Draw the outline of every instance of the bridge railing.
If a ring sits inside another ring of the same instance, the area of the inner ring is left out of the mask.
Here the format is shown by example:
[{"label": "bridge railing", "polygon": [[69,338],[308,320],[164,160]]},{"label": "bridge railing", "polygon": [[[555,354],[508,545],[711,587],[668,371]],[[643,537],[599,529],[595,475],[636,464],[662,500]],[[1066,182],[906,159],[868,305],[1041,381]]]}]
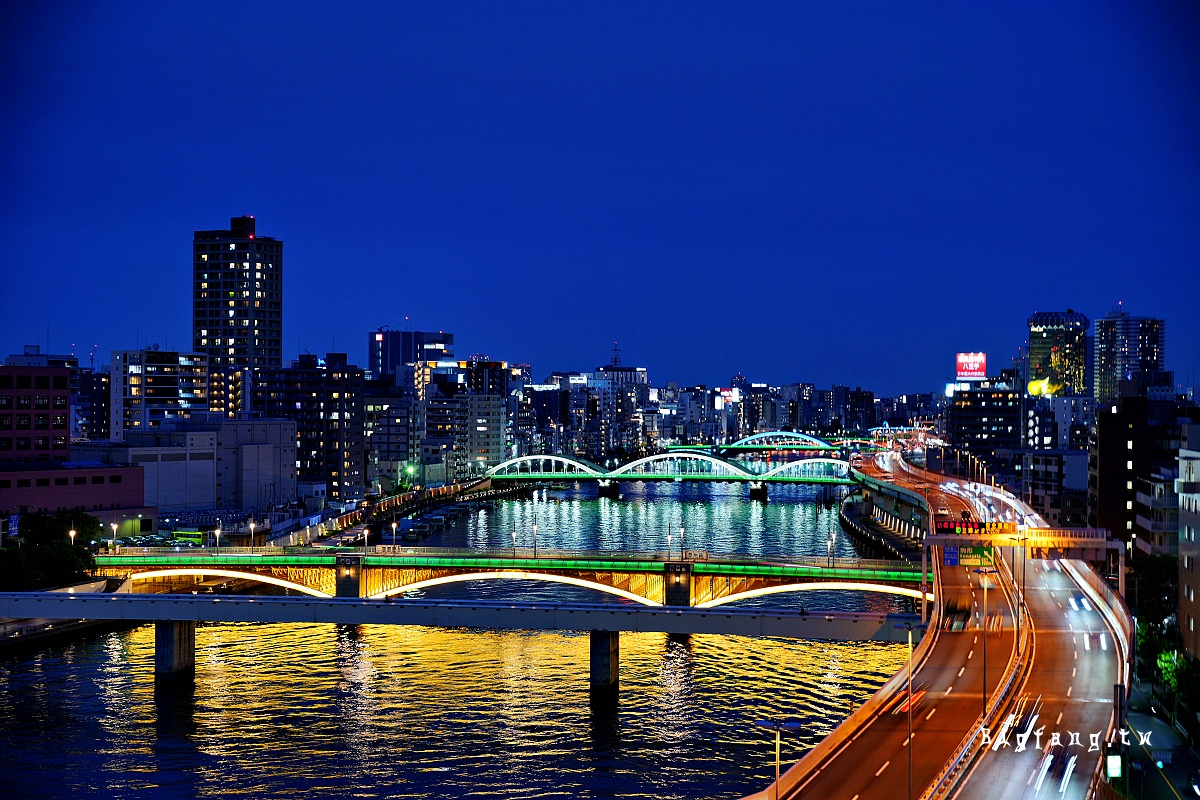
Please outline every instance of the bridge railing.
[{"label": "bridge railing", "polygon": [[[488,549],[468,548],[426,547],[398,544],[369,546],[365,551],[367,556],[409,556],[463,558],[598,560],[607,561],[620,560],[763,565],[785,567],[826,568],[869,571],[878,570],[912,569],[910,562],[896,560],[812,557],[790,558],[761,554],[727,554],[701,550],[685,550],[682,560],[678,551],[606,551],[525,547]],[[363,547],[142,547],[120,548],[116,553],[100,553],[103,557],[182,556],[200,556],[245,558],[257,556],[302,555],[363,554]]]}]

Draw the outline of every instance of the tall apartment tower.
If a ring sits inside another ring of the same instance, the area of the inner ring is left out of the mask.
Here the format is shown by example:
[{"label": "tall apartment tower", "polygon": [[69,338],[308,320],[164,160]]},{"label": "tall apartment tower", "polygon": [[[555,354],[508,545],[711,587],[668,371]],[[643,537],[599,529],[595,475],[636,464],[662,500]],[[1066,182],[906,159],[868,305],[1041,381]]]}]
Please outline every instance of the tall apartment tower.
[{"label": "tall apartment tower", "polygon": [[251,371],[255,368],[278,368],[282,366],[283,242],[277,239],[257,236],[253,216],[232,217],[229,230],[194,231],[193,244],[193,350],[208,357],[210,371],[210,409],[231,415],[248,407]]},{"label": "tall apartment tower", "polygon": [[368,370],[374,380],[389,376],[396,376],[399,384],[405,379],[403,367],[411,364],[454,359],[454,333],[440,332],[391,330],[385,326],[369,334],[368,351]]},{"label": "tall apartment tower", "polygon": [[1069,309],[1064,312],[1037,312],[1028,318],[1029,336],[1027,394],[1038,396],[1076,395],[1091,393],[1088,378],[1089,358],[1088,345],[1089,319],[1084,315]]},{"label": "tall apartment tower", "polygon": [[1120,380],[1165,372],[1165,323],[1162,319],[1132,316],[1119,308],[1095,322],[1093,384],[1095,396],[1100,403],[1112,403],[1120,394]]}]

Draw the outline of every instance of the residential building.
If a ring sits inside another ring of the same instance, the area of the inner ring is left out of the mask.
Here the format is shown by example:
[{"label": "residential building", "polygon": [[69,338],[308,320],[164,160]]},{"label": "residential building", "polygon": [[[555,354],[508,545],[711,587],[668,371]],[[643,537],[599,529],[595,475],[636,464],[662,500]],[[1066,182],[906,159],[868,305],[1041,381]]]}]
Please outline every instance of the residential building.
[{"label": "residential building", "polygon": [[127,432],[154,430],[169,420],[188,419],[194,412],[207,412],[209,407],[208,386],[208,357],[202,354],[160,350],[157,344],[144,350],[113,350],[110,376],[110,432],[112,440],[123,440]]},{"label": "residential building", "polygon": [[391,330],[386,325],[368,334],[368,370],[371,378],[376,380],[389,376],[395,376],[397,385],[404,385],[412,382],[405,379],[405,366],[425,362],[435,362],[454,359],[454,334],[441,331],[434,332],[426,331]]},{"label": "residential building", "polygon": [[70,455],[70,370],[66,367],[32,366],[7,366],[0,366],[0,462],[30,462],[67,461]]},{"label": "residential building", "polygon": [[1178,500],[1179,596],[1178,627],[1184,650],[1192,660],[1200,656],[1200,631],[1197,621],[1200,616],[1200,604],[1197,600],[1197,591],[1200,587],[1200,542],[1197,537],[1200,532],[1200,423],[1186,423],[1181,426],[1175,489]]},{"label": "residential building", "polygon": [[349,504],[362,500],[365,494],[364,466],[365,426],[363,410],[364,374],[362,368],[349,364],[346,353],[328,353],[323,360],[312,354],[303,354],[288,367],[257,370],[254,388],[254,406],[269,418],[291,419],[296,425],[296,480],[307,487],[302,491],[310,496],[316,495],[314,485],[325,482],[328,500]]},{"label": "residential building", "polygon": [[282,364],[283,310],[283,241],[257,235],[254,216],[232,217],[229,230],[198,230],[193,233],[193,350],[206,356],[212,373],[210,407],[228,415],[245,410],[252,390],[250,370],[257,368],[279,368]]}]

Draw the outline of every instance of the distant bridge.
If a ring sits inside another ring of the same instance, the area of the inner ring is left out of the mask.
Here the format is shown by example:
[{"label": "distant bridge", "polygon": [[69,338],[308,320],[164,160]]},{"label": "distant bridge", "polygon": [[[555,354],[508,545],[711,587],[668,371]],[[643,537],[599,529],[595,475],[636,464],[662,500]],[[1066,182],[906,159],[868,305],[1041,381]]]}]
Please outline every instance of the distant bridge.
[{"label": "distant bridge", "polygon": [[581,459],[559,455],[527,455],[508,460],[492,468],[486,475],[494,482],[517,481],[592,481],[598,484],[602,496],[618,497],[620,481],[733,482],[750,484],[752,498],[766,499],[766,484],[786,484],[851,485],[855,483],[849,461],[840,458],[819,456],[756,468],[707,453],[694,451],[677,451],[648,456],[608,470]]}]

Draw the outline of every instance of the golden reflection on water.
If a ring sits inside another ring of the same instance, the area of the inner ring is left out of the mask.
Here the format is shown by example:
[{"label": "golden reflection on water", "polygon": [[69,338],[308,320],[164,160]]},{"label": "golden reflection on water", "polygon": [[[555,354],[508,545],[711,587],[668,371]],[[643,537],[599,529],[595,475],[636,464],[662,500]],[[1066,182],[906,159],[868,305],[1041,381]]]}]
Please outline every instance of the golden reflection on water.
[{"label": "golden reflection on water", "polygon": [[[182,719],[157,720],[153,671],[153,626],[110,637],[99,669],[105,717],[128,743],[119,756],[123,768],[140,769],[129,757],[165,745],[146,731],[180,733],[206,767],[199,778],[210,796],[287,795],[287,787],[302,786],[307,797],[376,796],[438,797],[465,794],[468,789],[499,797],[566,796],[584,791],[594,796],[704,796],[719,785],[722,797],[754,789],[773,772],[773,740],[750,723],[757,719],[801,718],[807,727],[784,740],[783,759],[790,764],[903,665],[907,646],[864,642],[831,643],[709,635],[621,634],[621,691],[616,709],[594,708],[589,695],[589,638],[586,632],[514,632],[413,627],[243,624],[202,626],[198,631],[194,705],[183,708]],[[255,767],[270,762],[270,775]],[[280,754],[303,754],[280,761]]]}]

